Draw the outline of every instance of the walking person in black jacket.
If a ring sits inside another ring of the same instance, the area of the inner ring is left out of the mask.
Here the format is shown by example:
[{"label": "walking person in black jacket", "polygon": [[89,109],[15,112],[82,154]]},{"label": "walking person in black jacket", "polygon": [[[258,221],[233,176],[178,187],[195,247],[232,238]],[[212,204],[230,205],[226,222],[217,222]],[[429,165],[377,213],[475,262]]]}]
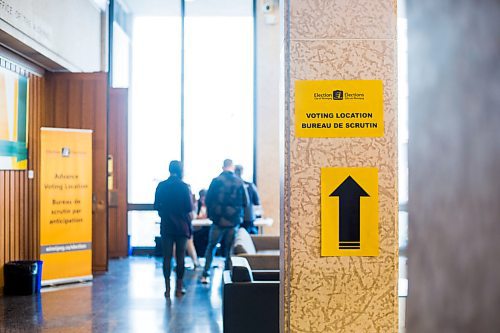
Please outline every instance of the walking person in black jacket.
[{"label": "walking person in black jacket", "polygon": [[225,265],[228,270],[231,249],[236,232],[243,221],[244,208],[249,204],[248,196],[243,181],[234,174],[234,165],[232,160],[226,159],[223,163],[223,171],[218,177],[213,179],[208,190],[206,198],[206,202],[208,217],[213,222],[210,229],[208,243],[205,255],[205,265],[200,282],[207,284],[209,277],[209,272],[215,252],[216,245],[223,239],[225,243],[225,256],[226,260]]},{"label": "walking person in black jacket", "polygon": [[255,228],[254,222],[256,218],[256,215],[254,210],[254,206],[260,205],[260,200],[258,192],[256,186],[252,182],[248,182],[242,179],[243,169],[243,165],[235,165],[235,172],[236,176],[243,180],[249,199],[249,205],[244,209],[243,228],[245,228],[249,234],[258,234],[258,230],[256,226]]},{"label": "walking person in black jacket", "polygon": [[176,160],[170,162],[169,168],[170,176],[167,180],[160,182],[157,187],[155,195],[154,209],[157,210],[161,218],[161,222],[160,231],[162,240],[163,256],[163,271],[165,282],[165,297],[170,297],[170,283],[171,265],[174,245],[175,243],[176,269],[176,285],[175,296],[180,297],[187,291],[183,288],[184,262],[187,241],[192,236],[192,224],[191,226],[193,208],[191,191],[188,185],[182,181],[182,166],[181,162]]}]

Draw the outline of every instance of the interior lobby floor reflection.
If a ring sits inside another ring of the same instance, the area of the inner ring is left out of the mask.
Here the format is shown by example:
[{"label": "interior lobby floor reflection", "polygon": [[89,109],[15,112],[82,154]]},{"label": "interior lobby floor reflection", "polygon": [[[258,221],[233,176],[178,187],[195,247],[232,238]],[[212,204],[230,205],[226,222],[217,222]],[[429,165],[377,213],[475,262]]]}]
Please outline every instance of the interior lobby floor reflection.
[{"label": "interior lobby floor reflection", "polygon": [[[92,283],[70,285],[57,288],[43,288],[41,294],[36,296],[18,296],[0,297],[0,332],[153,332],[198,333],[222,333],[222,309],[221,288],[223,260],[219,258],[214,259],[214,265],[219,266],[212,271],[212,283],[204,286],[198,282],[201,270],[192,271],[187,268],[184,281],[188,293],[181,298],[172,297],[169,301],[164,298],[164,285],[160,258],[140,257],[131,257],[127,259],[111,260],[109,264],[109,273],[95,277]],[[175,281],[172,273],[172,288],[173,290]]]},{"label": "interior lobby floor reflection", "polygon": [[[163,297],[164,287],[161,259],[152,257],[131,257],[126,259],[110,260],[108,273],[96,276],[92,283],[74,284],[61,287],[42,288],[42,294],[35,296],[0,296],[0,332],[48,332],[52,333],[83,332],[136,332],[209,333],[222,333],[222,306],[221,291],[223,259],[217,256],[214,260],[215,267],[212,271],[212,283],[204,286],[198,282],[202,270],[193,271],[187,268],[184,281],[188,293],[181,298],[171,297],[170,301]],[[400,279],[399,318],[399,333],[405,333],[405,324],[406,290],[401,282],[406,279]],[[400,278],[406,277],[406,258],[400,257]],[[171,281],[172,291],[175,283],[173,272]]]}]

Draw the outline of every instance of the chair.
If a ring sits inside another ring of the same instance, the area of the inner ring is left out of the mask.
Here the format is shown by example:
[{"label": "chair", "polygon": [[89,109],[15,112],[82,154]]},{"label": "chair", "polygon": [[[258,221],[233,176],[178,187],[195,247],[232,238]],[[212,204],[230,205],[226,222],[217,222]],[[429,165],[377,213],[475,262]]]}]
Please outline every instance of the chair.
[{"label": "chair", "polygon": [[280,253],[279,248],[279,236],[272,236],[254,235],[250,236],[244,228],[240,228],[235,238],[233,250],[234,255],[243,257],[247,259],[250,266],[253,270],[279,270]]},{"label": "chair", "polygon": [[279,333],[279,291],[280,287],[279,276],[279,271],[274,270],[262,271],[252,271],[246,259],[241,257],[231,257],[231,270],[224,271],[223,282],[223,333]]}]

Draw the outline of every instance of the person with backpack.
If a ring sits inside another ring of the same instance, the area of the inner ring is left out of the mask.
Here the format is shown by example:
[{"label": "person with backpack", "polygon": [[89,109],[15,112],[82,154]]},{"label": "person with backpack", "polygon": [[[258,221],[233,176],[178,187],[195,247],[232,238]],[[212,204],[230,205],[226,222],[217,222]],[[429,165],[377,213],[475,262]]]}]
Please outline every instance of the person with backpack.
[{"label": "person with backpack", "polygon": [[223,172],[217,177],[213,179],[208,189],[205,201],[206,202],[208,218],[213,222],[210,228],[208,243],[205,254],[205,264],[201,279],[201,283],[205,284],[209,283],[210,269],[215,251],[216,246],[223,238],[225,243],[224,252],[226,269],[229,268],[231,248],[237,231],[240,225],[243,222],[244,208],[249,205],[248,195],[242,180],[234,174],[235,167],[231,159],[226,159],[223,163]]},{"label": "person with backpack", "polygon": [[254,206],[260,205],[260,200],[258,192],[256,186],[252,182],[248,182],[242,179],[243,170],[243,166],[239,165],[235,165],[235,172],[236,176],[243,180],[249,199],[249,205],[245,207],[244,212],[243,224],[241,225],[245,228],[249,234],[258,234],[258,230],[254,223],[256,216],[254,209]]}]

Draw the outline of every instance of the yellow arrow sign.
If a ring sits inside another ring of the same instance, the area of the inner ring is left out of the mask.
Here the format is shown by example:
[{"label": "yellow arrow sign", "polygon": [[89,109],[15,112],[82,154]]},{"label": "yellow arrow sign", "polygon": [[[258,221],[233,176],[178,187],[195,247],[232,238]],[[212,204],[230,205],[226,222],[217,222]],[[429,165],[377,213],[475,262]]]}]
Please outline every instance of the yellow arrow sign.
[{"label": "yellow arrow sign", "polygon": [[379,256],[378,218],[378,170],[374,168],[321,168],[321,256]]}]

